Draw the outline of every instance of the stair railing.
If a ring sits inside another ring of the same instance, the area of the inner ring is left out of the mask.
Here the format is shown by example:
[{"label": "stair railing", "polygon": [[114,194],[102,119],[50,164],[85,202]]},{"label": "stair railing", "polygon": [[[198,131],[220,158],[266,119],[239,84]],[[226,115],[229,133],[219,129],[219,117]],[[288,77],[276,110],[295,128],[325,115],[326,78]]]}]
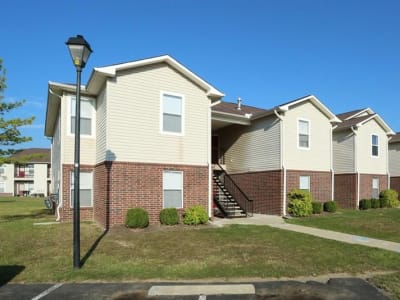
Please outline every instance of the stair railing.
[{"label": "stair railing", "polygon": [[218,162],[217,164],[222,173],[223,174],[219,176],[221,182],[222,182],[226,189],[232,196],[238,204],[243,211],[248,215],[246,216],[253,216],[253,208],[254,210],[253,200],[248,198],[247,196],[242,190],[236,183],[233,179],[223,168]]}]

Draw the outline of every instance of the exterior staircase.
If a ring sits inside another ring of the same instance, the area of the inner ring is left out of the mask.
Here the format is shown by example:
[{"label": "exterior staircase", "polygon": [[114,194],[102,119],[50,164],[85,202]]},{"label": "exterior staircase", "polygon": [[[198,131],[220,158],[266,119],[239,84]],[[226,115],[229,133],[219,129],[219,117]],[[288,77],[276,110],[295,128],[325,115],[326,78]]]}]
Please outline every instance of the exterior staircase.
[{"label": "exterior staircase", "polygon": [[227,173],[221,168],[220,170],[215,170],[213,175],[214,185],[214,200],[224,217],[231,218],[237,218],[251,216],[252,212],[253,203],[247,197],[233,181]]}]

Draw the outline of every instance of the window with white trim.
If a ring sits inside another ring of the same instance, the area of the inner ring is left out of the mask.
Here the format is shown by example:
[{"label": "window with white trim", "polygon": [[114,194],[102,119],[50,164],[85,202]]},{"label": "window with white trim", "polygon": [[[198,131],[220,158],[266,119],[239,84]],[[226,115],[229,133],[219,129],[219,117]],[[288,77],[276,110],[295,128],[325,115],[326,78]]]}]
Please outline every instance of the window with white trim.
[{"label": "window with white trim", "polygon": [[379,151],[379,140],[378,135],[372,134],[371,139],[371,146],[372,156],[377,157],[378,157]]},{"label": "window with white trim", "polygon": [[162,132],[168,133],[179,134],[183,134],[183,96],[174,95],[166,93],[162,93],[161,99],[162,103],[162,118],[161,122],[162,126]]},{"label": "window with white trim", "polygon": [[4,193],[5,191],[5,182],[0,182],[0,193]]},{"label": "window with white trim", "polygon": [[5,166],[0,166],[0,176],[4,175],[5,173]]},{"label": "window with white trim", "polygon": [[374,199],[378,199],[379,197],[379,178],[373,178],[372,181],[372,198]]},{"label": "window with white trim", "polygon": [[[80,171],[80,194],[79,192],[80,207],[92,207],[93,205],[93,172],[84,171]],[[70,206],[72,209],[74,202],[74,173],[72,170],[71,174],[71,178],[70,183],[71,181],[70,192]]]},{"label": "window with white trim", "polygon": [[183,208],[183,172],[179,171],[163,171],[163,208]]},{"label": "window with white trim", "polygon": [[304,190],[308,190],[309,192],[310,188],[310,176],[300,176],[299,179],[299,189]]},{"label": "window with white trim", "polygon": [[310,122],[305,120],[298,120],[298,147],[301,148],[305,149],[309,149],[310,145]]},{"label": "window with white trim", "polygon": [[[93,131],[92,127],[93,111],[93,100],[85,99],[81,98],[80,115],[81,115],[80,120],[80,134],[83,135],[91,136]],[[71,114],[70,121],[70,133],[73,134],[75,133],[75,123],[76,103],[76,99],[75,97],[71,97],[70,116]]]}]

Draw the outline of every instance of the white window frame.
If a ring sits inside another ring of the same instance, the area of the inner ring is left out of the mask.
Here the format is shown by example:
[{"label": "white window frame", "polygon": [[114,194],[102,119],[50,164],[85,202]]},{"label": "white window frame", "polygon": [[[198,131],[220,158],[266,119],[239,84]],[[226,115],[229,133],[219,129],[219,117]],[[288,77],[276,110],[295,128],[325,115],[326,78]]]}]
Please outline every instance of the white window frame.
[{"label": "white window frame", "polygon": [[4,176],[5,172],[5,168],[7,168],[3,165],[4,166],[0,166],[0,176]]},{"label": "white window frame", "polygon": [[[379,136],[376,134],[371,134],[371,156],[374,158],[378,158],[379,156]],[[377,140],[377,144],[375,144],[374,145],[373,140],[375,136]],[[377,155],[374,155],[374,147],[376,147],[377,151]]]},{"label": "white window frame", "polygon": [[[88,208],[93,207],[93,171],[80,171],[80,174],[85,173],[89,173],[91,182],[90,181],[91,198],[91,202],[90,206],[83,206],[80,202],[80,208]],[[74,186],[74,171],[71,171],[70,174],[70,208],[74,208],[72,198]],[[80,189],[82,189],[82,181],[80,177]]]},{"label": "white window frame", "polygon": [[[0,181],[0,193],[5,193],[6,191],[6,182],[2,181]],[[1,191],[1,187],[3,190],[4,191]]]},{"label": "white window frame", "polygon": [[[184,123],[185,117],[185,99],[184,95],[172,92],[161,91],[160,94],[160,133],[168,135],[183,136],[185,131],[185,121]],[[169,96],[176,97],[181,99],[181,132],[176,132],[168,131],[164,130],[164,125],[163,127],[164,119],[164,109],[163,105],[164,101],[164,96]]]},{"label": "white window frame", "polygon": [[[305,190],[310,191],[311,181],[311,180],[310,176],[306,175],[300,175],[299,178],[299,189],[301,190]],[[307,188],[302,187],[302,181],[303,183],[302,179],[306,179],[307,181]]]},{"label": "white window frame", "polygon": [[[379,197],[380,190],[379,187],[379,179],[378,177],[374,177],[373,179],[372,177],[372,194],[371,198],[373,198],[378,199]],[[378,190],[377,191],[376,197],[374,197],[374,190]]]},{"label": "white window frame", "polygon": [[[91,120],[91,135],[80,133],[81,138],[94,138],[96,130],[95,126],[96,122],[95,117],[95,102],[93,98],[81,97],[81,102],[86,101],[90,102],[91,106],[90,118]],[[70,136],[75,136],[71,129],[72,129],[72,124],[71,120],[74,113],[75,115],[75,111],[72,111],[72,101],[75,100],[76,102],[76,96],[72,95],[70,96],[69,97],[68,107],[67,130],[67,135]],[[82,117],[82,104],[81,106],[81,119]]]},{"label": "white window frame", "polygon": [[[299,149],[306,150],[310,150],[311,148],[311,133],[310,135],[311,129],[311,121],[307,119],[302,118],[298,118],[297,121],[297,148]],[[308,124],[308,133],[307,131],[308,139],[308,147],[301,146],[300,143],[300,122],[307,122]]]},{"label": "white window frame", "polygon": [[163,198],[163,208],[169,208],[172,206],[165,206],[165,199],[164,192],[167,190],[179,190],[177,189],[167,189],[165,186],[165,176],[168,174],[180,174],[181,179],[180,177],[181,182],[178,184],[180,184],[181,198],[181,202],[179,207],[174,207],[178,209],[184,208],[183,207],[183,196],[184,192],[183,179],[183,171],[168,170],[164,170],[163,173],[163,184],[162,188]]}]

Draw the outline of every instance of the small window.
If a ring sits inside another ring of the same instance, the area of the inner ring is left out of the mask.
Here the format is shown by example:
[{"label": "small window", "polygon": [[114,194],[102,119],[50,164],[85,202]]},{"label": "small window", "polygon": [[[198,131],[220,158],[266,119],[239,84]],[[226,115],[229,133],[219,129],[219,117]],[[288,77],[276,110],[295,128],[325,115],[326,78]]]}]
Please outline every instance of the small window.
[{"label": "small window", "polygon": [[164,171],[163,176],[163,208],[183,208],[183,173],[179,171]]},{"label": "small window", "polygon": [[372,141],[371,139],[372,147],[372,156],[377,157],[378,157],[379,150],[378,152],[379,144],[379,140],[377,135],[372,135]]},{"label": "small window", "polygon": [[304,190],[308,190],[309,192],[310,188],[310,176],[300,176],[299,181],[300,181],[299,188],[299,189]]},{"label": "small window", "polygon": [[[93,206],[92,195],[92,172],[85,172],[81,171],[80,174],[80,194],[79,192],[80,207],[91,207]],[[71,198],[70,196],[71,201],[70,205],[71,209],[73,207],[74,199],[74,172],[71,172],[71,185],[70,192]]]},{"label": "small window", "polygon": [[372,181],[372,198],[377,199],[379,198],[379,178],[373,178]]},{"label": "small window", "polygon": [[[85,99],[81,99],[81,107],[80,116],[81,114],[80,123],[80,134],[85,135],[92,135],[92,115],[93,105],[91,100]],[[73,96],[71,99],[71,106],[70,133],[73,134],[75,133],[75,113],[76,100]]]},{"label": "small window", "polygon": [[0,175],[4,175],[5,171],[5,166],[1,166],[0,169]]},{"label": "small window", "polygon": [[5,191],[5,182],[0,182],[0,193],[4,193]]},{"label": "small window", "polygon": [[182,111],[183,113],[183,99],[181,96],[166,94],[162,94],[162,131],[169,133],[182,134],[183,132]]},{"label": "small window", "polygon": [[309,121],[301,120],[299,120],[298,123],[298,144],[299,148],[309,149],[310,145],[310,134],[309,136],[310,126]]}]

